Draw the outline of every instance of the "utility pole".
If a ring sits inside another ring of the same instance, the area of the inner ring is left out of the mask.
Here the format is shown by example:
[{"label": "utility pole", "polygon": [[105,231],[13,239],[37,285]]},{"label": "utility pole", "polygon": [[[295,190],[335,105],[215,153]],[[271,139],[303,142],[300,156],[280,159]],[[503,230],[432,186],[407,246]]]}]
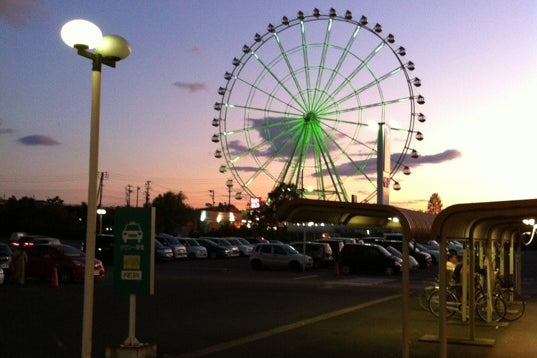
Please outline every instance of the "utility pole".
[{"label": "utility pole", "polygon": [[102,207],[102,203],[103,187],[103,181],[104,179],[108,179],[108,172],[101,172],[100,175],[99,185],[97,194],[99,199],[98,200],[98,206],[96,207],[100,208]]},{"label": "utility pole", "polygon": [[125,187],[126,202],[126,206],[129,207],[130,207],[130,197],[133,190],[132,191],[132,186],[133,185],[129,184]]},{"label": "utility pole", "polygon": [[211,199],[212,207],[216,206],[215,205],[215,191],[213,190],[209,190],[211,197]]},{"label": "utility pole", "polygon": [[147,208],[150,204],[150,187],[151,181],[147,180],[145,184],[145,205]]},{"label": "utility pole", "polygon": [[140,188],[141,190],[140,186],[137,186],[136,199],[136,207],[138,207],[138,203]]}]

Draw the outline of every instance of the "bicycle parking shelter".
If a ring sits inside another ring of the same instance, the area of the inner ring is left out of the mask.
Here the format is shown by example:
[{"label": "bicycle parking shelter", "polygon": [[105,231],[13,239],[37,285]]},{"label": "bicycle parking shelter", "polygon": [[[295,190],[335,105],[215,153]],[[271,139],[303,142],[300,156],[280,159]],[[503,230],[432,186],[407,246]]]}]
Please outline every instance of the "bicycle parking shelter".
[{"label": "bicycle parking shelter", "polygon": [[[336,202],[305,199],[295,199],[282,204],[277,213],[279,219],[290,223],[321,222],[325,224],[344,225],[357,228],[373,227],[400,230],[405,238],[403,248],[403,258],[407,258],[409,254],[409,240],[424,241],[435,239],[440,243],[439,277],[440,281],[440,304],[446,304],[446,249],[448,240],[456,240],[464,242],[468,248],[469,264],[470,277],[473,277],[475,265],[475,247],[477,246],[481,257],[488,256],[487,264],[489,268],[488,272],[493,272],[493,258],[495,248],[500,247],[500,271],[506,275],[512,275],[515,279],[515,286],[520,284],[520,241],[523,232],[530,230],[522,221],[527,218],[537,218],[537,199],[523,200],[459,204],[448,207],[436,216],[388,205]],[[410,357],[410,329],[409,315],[410,299],[409,268],[408,259],[403,259],[402,278],[402,357]],[[439,342],[440,357],[447,357],[447,321],[445,311],[441,310],[438,336],[431,335],[423,338]],[[474,314],[470,318],[468,337],[454,343],[480,344],[488,340],[475,337]],[[397,217],[400,221],[394,224],[389,217]],[[502,250],[507,243],[508,247],[507,253]],[[508,256],[507,264],[503,259]]]}]

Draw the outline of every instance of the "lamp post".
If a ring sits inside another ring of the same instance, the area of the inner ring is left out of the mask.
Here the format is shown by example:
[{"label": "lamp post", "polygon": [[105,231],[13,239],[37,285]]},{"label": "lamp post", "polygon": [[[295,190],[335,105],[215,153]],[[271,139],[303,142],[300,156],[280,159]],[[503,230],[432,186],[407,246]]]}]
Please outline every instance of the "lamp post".
[{"label": "lamp post", "polygon": [[96,212],[99,216],[99,234],[102,234],[102,216],[106,214],[106,210],[102,208],[99,207],[96,211]]},{"label": "lamp post", "polygon": [[110,67],[115,67],[116,62],[129,56],[131,50],[127,41],[118,35],[107,35],[103,36],[99,28],[94,24],[85,20],[72,20],[64,25],[61,30],[61,36],[63,40],[69,47],[73,47],[77,50],[77,54],[92,61],[92,86],[89,164],[88,201],[86,236],[86,260],[84,280],[84,292],[82,338],[81,357],[86,358],[92,357],[92,333],[94,288],[93,263],[95,259],[97,199],[99,130],[101,79],[101,71],[102,63]]}]

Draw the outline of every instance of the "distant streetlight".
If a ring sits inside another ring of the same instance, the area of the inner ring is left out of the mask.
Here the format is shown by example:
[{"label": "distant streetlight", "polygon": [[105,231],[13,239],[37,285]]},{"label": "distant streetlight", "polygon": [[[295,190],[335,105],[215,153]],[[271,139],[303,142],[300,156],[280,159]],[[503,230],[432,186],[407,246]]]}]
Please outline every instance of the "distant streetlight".
[{"label": "distant streetlight", "polygon": [[61,37],[68,46],[77,49],[77,54],[92,60],[92,88],[91,111],[90,147],[89,162],[88,203],[86,238],[86,261],[85,270],[82,338],[82,357],[90,358],[92,354],[92,330],[94,289],[93,262],[95,261],[97,200],[98,166],[99,130],[101,79],[101,67],[103,63],[110,67],[115,67],[116,62],[129,56],[131,51],[129,43],[122,37],[115,35],[108,35],[102,36],[101,30],[94,24],[88,21],[79,19],[68,22],[61,28]]},{"label": "distant streetlight", "polygon": [[102,234],[102,216],[106,214],[106,210],[102,208],[98,208],[96,212],[99,216],[100,225],[99,226],[99,234]]}]

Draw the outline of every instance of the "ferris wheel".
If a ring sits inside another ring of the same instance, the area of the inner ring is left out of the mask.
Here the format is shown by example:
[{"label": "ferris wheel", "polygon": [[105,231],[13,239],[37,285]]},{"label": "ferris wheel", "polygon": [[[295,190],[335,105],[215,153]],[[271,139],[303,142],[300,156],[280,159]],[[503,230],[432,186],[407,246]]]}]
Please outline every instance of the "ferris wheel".
[{"label": "ferris wheel", "polygon": [[395,38],[392,34],[383,35],[381,24],[369,25],[365,15],[355,20],[349,10],[340,17],[333,8],[325,15],[315,8],[310,16],[299,11],[294,19],[284,16],[278,25],[269,24],[263,35],[256,33],[251,44],[243,46],[241,55],[232,60],[233,69],[223,75],[227,82],[217,90],[220,98],[214,105],[216,114],[211,124],[219,130],[212,136],[212,142],[220,144],[213,155],[224,160],[219,169],[221,173],[229,173],[244,192],[253,197],[265,196],[280,184],[294,185],[302,197],[326,200],[367,202],[382,190],[401,189],[394,177],[401,168],[406,176],[411,172],[405,161],[410,157],[417,158],[420,154],[410,146],[413,140],[423,140],[423,134],[415,128],[416,122],[425,122],[425,116],[416,107],[425,103],[423,96],[414,94],[414,87],[419,87],[422,81],[409,75],[416,68],[412,62],[403,60],[407,50],[400,46],[394,46]]}]

